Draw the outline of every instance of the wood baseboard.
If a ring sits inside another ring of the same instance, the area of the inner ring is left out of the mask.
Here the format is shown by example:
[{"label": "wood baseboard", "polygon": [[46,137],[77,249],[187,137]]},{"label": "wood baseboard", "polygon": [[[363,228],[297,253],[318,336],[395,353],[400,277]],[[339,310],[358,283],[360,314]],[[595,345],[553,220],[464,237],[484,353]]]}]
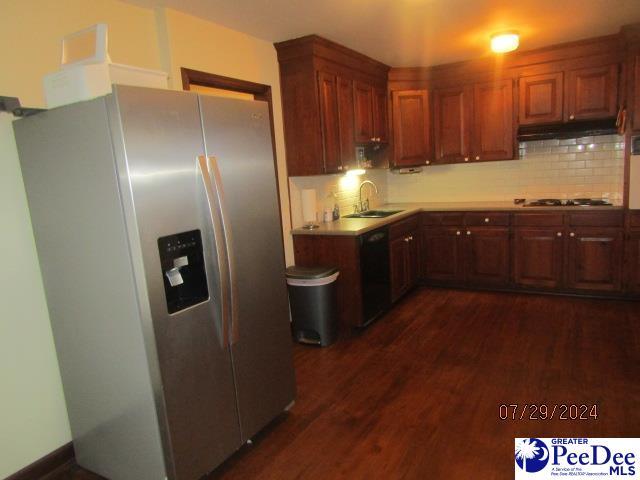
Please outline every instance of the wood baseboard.
[{"label": "wood baseboard", "polygon": [[64,445],[8,477],[4,480],[45,480],[51,478],[65,470],[69,469],[75,462],[75,454],[72,442]]}]

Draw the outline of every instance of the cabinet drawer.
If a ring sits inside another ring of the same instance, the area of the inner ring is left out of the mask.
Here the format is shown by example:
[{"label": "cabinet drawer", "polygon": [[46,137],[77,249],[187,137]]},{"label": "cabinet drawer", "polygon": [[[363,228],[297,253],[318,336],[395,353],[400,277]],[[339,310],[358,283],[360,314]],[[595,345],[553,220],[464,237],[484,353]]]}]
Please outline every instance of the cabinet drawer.
[{"label": "cabinet drawer", "polygon": [[629,227],[635,228],[640,227],[640,210],[634,210],[629,212],[629,219],[628,223]]},{"label": "cabinet drawer", "polygon": [[605,227],[614,227],[623,226],[624,220],[624,212],[620,211],[613,212],[584,212],[568,213],[568,226],[582,226]]},{"label": "cabinet drawer", "polygon": [[462,212],[458,212],[444,213],[439,212],[437,213],[423,213],[421,219],[422,225],[437,226],[458,226],[463,225],[464,215]]},{"label": "cabinet drawer", "polygon": [[464,218],[466,226],[508,226],[510,222],[509,213],[499,213],[485,212],[483,213],[479,212],[475,213],[467,213]]},{"label": "cabinet drawer", "polygon": [[408,234],[416,231],[418,224],[418,215],[413,216],[408,218],[394,223],[389,226],[389,238],[394,239]]},{"label": "cabinet drawer", "polygon": [[515,214],[513,220],[514,226],[562,226],[564,217],[562,213],[523,213],[521,214]]}]

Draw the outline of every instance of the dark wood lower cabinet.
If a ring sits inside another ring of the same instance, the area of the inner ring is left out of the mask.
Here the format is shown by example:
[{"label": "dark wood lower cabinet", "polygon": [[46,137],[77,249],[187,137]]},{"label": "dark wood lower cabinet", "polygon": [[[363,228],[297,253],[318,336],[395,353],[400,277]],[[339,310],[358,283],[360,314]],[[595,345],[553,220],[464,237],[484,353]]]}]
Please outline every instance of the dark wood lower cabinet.
[{"label": "dark wood lower cabinet", "polygon": [[421,243],[421,274],[424,279],[431,281],[437,281],[457,283],[463,280],[464,276],[462,257],[461,240],[462,227],[436,227],[426,226],[422,228]]},{"label": "dark wood lower cabinet", "polygon": [[479,228],[470,227],[464,233],[464,259],[465,281],[473,285],[505,285],[509,284],[510,260],[510,236],[508,228],[493,227]]},{"label": "dark wood lower cabinet", "polygon": [[622,229],[614,228],[571,228],[567,246],[567,288],[571,289],[593,291],[622,291],[622,263],[624,247],[624,235]]},{"label": "dark wood lower cabinet", "polygon": [[392,303],[396,301],[417,283],[418,279],[418,240],[416,231],[410,231],[407,234],[391,239],[389,245],[390,274],[391,286],[391,297]]},{"label": "dark wood lower cabinet", "polygon": [[363,323],[360,257],[359,237],[351,236],[293,235],[295,263],[300,266],[335,266],[341,271],[337,280],[337,295],[338,313],[341,329],[345,330],[351,327],[359,326]]},{"label": "dark wood lower cabinet", "polygon": [[520,286],[539,288],[558,288],[562,285],[564,233],[561,227],[559,228],[515,228],[513,242],[513,272],[514,282]]},{"label": "dark wood lower cabinet", "polygon": [[625,263],[626,275],[626,288],[629,293],[639,295],[640,293],[640,230],[629,232],[627,240],[627,254]]}]

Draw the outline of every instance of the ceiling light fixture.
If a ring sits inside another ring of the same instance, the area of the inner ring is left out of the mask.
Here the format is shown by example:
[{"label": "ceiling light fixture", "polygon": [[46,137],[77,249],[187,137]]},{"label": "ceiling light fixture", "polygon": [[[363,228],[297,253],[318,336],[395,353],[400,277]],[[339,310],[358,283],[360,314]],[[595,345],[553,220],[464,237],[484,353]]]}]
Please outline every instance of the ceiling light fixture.
[{"label": "ceiling light fixture", "polygon": [[513,31],[497,33],[491,36],[491,50],[496,53],[504,53],[513,51],[517,49],[519,45],[519,34]]}]

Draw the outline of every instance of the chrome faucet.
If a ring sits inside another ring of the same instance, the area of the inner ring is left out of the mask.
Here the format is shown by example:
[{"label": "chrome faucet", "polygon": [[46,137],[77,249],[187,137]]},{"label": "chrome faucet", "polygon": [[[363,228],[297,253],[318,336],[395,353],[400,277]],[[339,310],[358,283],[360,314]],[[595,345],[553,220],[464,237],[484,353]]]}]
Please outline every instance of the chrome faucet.
[{"label": "chrome faucet", "polygon": [[370,184],[374,189],[376,194],[378,194],[378,189],[375,183],[369,180],[365,180],[360,184],[359,191],[359,202],[356,208],[357,212],[363,212],[369,210],[369,196],[363,203],[362,196],[362,189],[365,184]]}]

